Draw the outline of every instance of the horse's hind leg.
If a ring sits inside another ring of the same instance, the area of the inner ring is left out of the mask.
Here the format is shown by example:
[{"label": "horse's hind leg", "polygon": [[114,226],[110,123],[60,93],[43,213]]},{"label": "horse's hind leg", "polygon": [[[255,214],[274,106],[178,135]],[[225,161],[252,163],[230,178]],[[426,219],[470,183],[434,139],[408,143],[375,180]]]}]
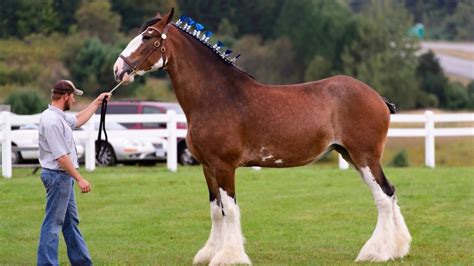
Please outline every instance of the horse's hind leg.
[{"label": "horse's hind leg", "polygon": [[356,165],[358,170],[365,182],[370,188],[378,210],[378,217],[376,227],[370,239],[365,244],[357,257],[356,261],[385,261],[403,257],[408,253],[410,245],[411,237],[402,215],[398,206],[394,187],[389,183],[384,174],[379,162],[369,162],[367,166]]},{"label": "horse's hind leg", "polygon": [[214,167],[211,171],[209,167],[203,166],[210,194],[211,216],[212,224],[210,236],[205,245],[195,256],[193,263],[208,263],[212,265],[241,264],[252,264],[244,249],[244,238],[241,231],[240,218],[240,210],[235,199],[235,189],[234,185],[235,169],[231,167]]}]

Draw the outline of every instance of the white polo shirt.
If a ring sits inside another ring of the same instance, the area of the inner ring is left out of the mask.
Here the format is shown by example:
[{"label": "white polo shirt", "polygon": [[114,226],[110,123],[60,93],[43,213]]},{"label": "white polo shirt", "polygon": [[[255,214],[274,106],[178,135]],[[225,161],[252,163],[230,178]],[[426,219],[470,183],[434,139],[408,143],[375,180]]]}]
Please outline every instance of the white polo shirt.
[{"label": "white polo shirt", "polygon": [[63,111],[55,106],[49,105],[48,109],[43,112],[40,117],[38,132],[39,154],[39,160],[41,167],[56,170],[63,170],[58,163],[57,159],[64,155],[68,154],[75,168],[79,167],[75,143],[73,137],[73,129],[75,128],[77,119],[74,115],[67,114]]}]

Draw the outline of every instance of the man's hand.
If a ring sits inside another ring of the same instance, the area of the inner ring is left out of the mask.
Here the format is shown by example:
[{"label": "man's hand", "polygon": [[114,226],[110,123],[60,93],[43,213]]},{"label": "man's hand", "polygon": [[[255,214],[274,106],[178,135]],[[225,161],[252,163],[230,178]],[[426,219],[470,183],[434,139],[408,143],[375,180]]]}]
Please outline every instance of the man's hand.
[{"label": "man's hand", "polygon": [[101,105],[103,100],[104,100],[105,97],[109,98],[113,95],[109,92],[103,92],[105,93],[101,93],[95,100],[95,104],[96,102],[97,106]]},{"label": "man's hand", "polygon": [[89,182],[84,178],[82,178],[78,180],[77,183],[82,193],[87,193],[91,191],[91,186]]}]

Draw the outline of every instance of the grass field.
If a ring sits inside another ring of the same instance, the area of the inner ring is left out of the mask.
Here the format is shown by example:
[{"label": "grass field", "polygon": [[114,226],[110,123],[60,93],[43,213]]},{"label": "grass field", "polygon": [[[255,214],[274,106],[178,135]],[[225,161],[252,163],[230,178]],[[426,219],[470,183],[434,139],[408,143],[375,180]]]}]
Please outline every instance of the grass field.
[{"label": "grass field", "polygon": [[[255,265],[315,265],[352,264],[359,250],[372,233],[376,222],[376,210],[369,190],[353,170],[345,171],[313,165],[305,167],[286,169],[265,169],[258,171],[240,168],[237,173],[237,198],[241,208],[243,232],[246,238],[246,250]],[[193,257],[206,240],[210,229],[208,194],[200,167],[181,167],[176,174],[166,171],[163,165],[155,167],[126,167],[102,168],[84,175],[93,183],[93,191],[88,194],[76,194],[81,218],[81,229],[85,237],[96,265],[190,265]],[[408,257],[387,264],[445,265],[450,264],[468,265],[473,263],[474,237],[474,168],[407,168],[401,169],[389,168],[384,171],[396,187],[401,208],[413,237],[412,248]],[[34,264],[40,225],[42,221],[45,198],[44,189],[37,174],[31,175],[31,169],[15,169],[12,180],[0,179],[0,264]],[[64,244],[61,240],[60,249],[61,264],[68,265]]]}]

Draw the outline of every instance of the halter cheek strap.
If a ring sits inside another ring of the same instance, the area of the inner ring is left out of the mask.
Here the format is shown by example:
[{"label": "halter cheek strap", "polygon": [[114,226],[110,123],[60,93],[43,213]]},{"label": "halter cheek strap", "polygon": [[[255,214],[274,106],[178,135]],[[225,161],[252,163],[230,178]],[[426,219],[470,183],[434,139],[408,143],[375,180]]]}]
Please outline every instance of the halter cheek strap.
[{"label": "halter cheek strap", "polygon": [[159,40],[156,40],[153,44],[153,46],[143,58],[135,64],[129,60],[124,56],[122,54],[118,56],[123,59],[126,64],[131,68],[133,72],[135,72],[139,71],[138,69],[143,63],[157,48],[161,47],[160,51],[161,53],[161,58],[163,62],[163,66],[158,69],[159,70],[163,70],[166,65],[167,62],[165,52],[166,52],[165,41],[167,38],[167,32],[170,26],[168,23],[164,28],[162,33],[157,28],[153,26],[149,26],[146,30],[152,30],[158,33],[160,36]]}]

